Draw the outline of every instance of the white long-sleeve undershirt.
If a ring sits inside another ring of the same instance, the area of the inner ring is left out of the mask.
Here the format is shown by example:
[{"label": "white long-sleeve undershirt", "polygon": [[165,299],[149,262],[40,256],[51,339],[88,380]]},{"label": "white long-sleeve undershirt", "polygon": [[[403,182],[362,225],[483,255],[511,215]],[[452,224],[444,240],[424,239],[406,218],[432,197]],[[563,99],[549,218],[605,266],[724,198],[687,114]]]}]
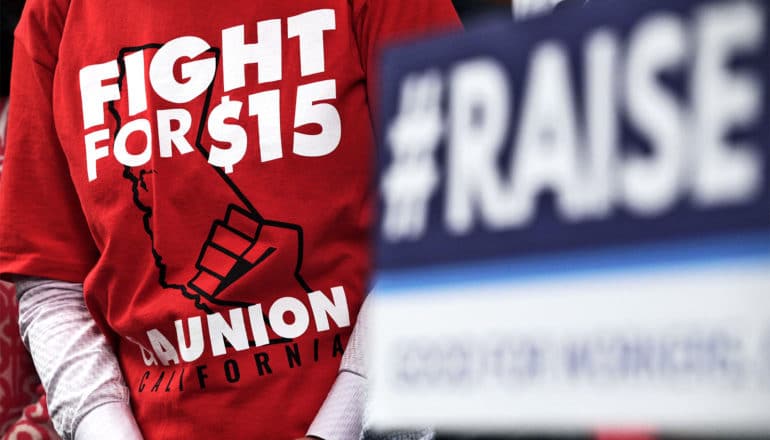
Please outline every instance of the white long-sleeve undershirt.
[{"label": "white long-sleeve undershirt", "polygon": [[[19,278],[15,284],[19,303],[19,320],[21,336],[30,353],[47,395],[47,402],[52,421],[56,430],[65,440],[94,438],[78,431],[81,424],[93,430],[94,421],[86,421],[87,416],[96,412],[111,416],[109,422],[106,417],[92,417],[92,420],[100,418],[113,427],[126,429],[124,433],[116,432],[117,438],[126,439],[142,439],[132,417],[126,421],[119,421],[115,411],[122,413],[128,408],[129,393],[124,381],[117,359],[86,308],[81,284],[33,278]],[[111,405],[99,411],[97,409],[106,405]]]},{"label": "white long-sleeve undershirt", "polygon": [[[368,332],[367,305],[366,301],[359,314],[341,361],[338,376],[314,421],[308,430],[307,435],[329,440],[336,439],[358,439],[363,431],[364,417],[364,411],[366,403],[366,375],[367,371],[364,353],[364,342]],[[339,417],[344,413],[348,417]]]}]

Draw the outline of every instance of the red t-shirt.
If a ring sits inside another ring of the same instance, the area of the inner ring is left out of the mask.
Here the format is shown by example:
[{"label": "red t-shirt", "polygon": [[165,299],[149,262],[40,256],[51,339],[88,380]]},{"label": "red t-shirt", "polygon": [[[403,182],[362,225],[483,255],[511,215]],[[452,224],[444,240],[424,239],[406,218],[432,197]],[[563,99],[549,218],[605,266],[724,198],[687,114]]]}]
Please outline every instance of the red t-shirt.
[{"label": "red t-shirt", "polygon": [[118,353],[138,422],[147,438],[295,438],[303,435],[333,382],[340,357],[366,291],[371,266],[368,243],[372,196],[370,189],[374,148],[369,104],[377,49],[385,41],[427,30],[458,25],[449,1],[365,0],[273,1],[143,1],[31,0],[17,29],[7,158],[0,199],[0,271],[83,282],[86,304]]}]

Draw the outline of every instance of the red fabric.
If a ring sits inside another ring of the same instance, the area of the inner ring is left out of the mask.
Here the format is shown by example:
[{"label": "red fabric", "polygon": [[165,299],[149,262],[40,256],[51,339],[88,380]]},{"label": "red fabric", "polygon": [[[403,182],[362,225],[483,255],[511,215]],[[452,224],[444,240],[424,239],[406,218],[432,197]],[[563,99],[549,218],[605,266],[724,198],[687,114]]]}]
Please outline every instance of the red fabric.
[{"label": "red fabric", "polygon": [[[20,338],[18,324],[18,306],[13,285],[0,281],[0,439],[21,439],[46,440],[58,438],[52,428],[45,405],[44,391],[40,385],[31,360]],[[0,98],[0,170],[2,170],[5,148],[5,114],[7,98]]]},{"label": "red fabric", "polygon": [[5,432],[10,424],[19,418],[24,407],[35,400],[35,380],[34,369],[27,353],[21,342],[18,327],[18,309],[15,299],[12,285],[0,282],[0,433]]},{"label": "red fabric", "polygon": [[[86,304],[118,353],[139,425],[147,438],[295,438],[303,435],[333,382],[341,354],[366,291],[371,264],[368,243],[372,196],[369,190],[374,152],[367,76],[376,64],[377,48],[387,39],[460,24],[448,0],[324,0],[301,2],[168,0],[163,2],[31,0],[17,29],[6,176],[0,208],[17,220],[0,222],[0,271],[84,282]],[[268,60],[238,66],[235,47],[246,43],[271,47],[259,56],[280,56],[277,73]],[[331,317],[317,306],[331,302],[348,309]],[[202,77],[204,88],[185,96]],[[291,36],[312,27],[317,33]],[[206,79],[215,61],[214,81]]]},{"label": "red fabric", "polygon": [[13,423],[2,435],[2,440],[59,440],[60,438],[53,428],[47,409],[46,400],[42,386],[38,386],[36,392],[38,399],[25,407],[20,418]]}]

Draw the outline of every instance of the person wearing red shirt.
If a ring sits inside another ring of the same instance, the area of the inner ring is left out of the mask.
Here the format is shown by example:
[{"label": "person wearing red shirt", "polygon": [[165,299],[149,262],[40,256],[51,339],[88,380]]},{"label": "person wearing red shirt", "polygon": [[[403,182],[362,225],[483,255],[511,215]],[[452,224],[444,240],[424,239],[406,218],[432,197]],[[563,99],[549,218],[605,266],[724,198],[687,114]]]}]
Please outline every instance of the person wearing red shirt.
[{"label": "person wearing red shirt", "polygon": [[64,438],[88,438],[83,432],[100,432],[106,421],[129,438],[165,439],[226,438],[292,439],[305,435],[328,436],[309,429],[338,374],[340,360],[364,298],[371,269],[368,232],[372,219],[373,128],[371,111],[379,49],[384,43],[432,30],[455,28],[460,24],[449,1],[368,0],[165,2],[58,0],[30,0],[16,31],[6,162],[0,194],[0,272],[19,281],[22,333],[48,392],[52,419]]}]

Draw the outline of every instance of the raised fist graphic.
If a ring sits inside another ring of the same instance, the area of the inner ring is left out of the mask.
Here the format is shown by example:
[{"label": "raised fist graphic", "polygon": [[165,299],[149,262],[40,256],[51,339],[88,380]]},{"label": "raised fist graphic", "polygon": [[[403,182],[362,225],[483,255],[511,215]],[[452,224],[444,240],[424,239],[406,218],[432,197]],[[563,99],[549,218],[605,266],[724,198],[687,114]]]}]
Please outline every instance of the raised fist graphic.
[{"label": "raised fist graphic", "polygon": [[[235,205],[229,205],[224,220],[215,221],[205,242],[195,266],[198,272],[188,284],[191,289],[213,303],[224,305],[244,306],[254,303],[253,291],[232,289],[238,293],[228,294],[228,288],[247,276],[250,284],[268,289],[277,284],[273,279],[289,273],[304,292],[312,292],[300,275],[302,255],[302,232],[299,226],[266,220]],[[258,273],[251,272],[259,266]]]}]

